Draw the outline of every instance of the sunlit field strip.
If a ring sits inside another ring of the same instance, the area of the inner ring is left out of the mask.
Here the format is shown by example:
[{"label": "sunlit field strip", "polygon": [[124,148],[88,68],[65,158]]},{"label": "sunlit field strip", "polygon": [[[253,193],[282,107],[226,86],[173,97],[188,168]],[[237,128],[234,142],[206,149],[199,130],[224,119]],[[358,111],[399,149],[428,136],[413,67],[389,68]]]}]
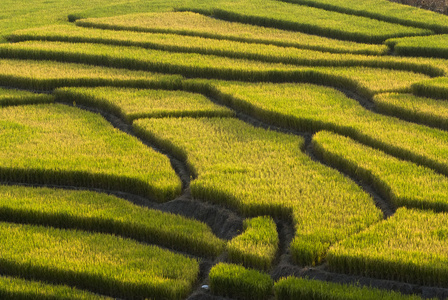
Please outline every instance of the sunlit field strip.
[{"label": "sunlit field strip", "polygon": [[229,109],[215,104],[205,97],[204,95],[182,91],[151,90],[104,87],[98,87],[96,88],[61,88],[54,91],[54,94],[57,100],[69,102],[70,103],[74,101],[78,104],[94,107],[113,113],[130,123],[134,120],[139,118],[156,117],[181,117],[185,116],[196,117],[231,117],[236,114]]},{"label": "sunlit field strip", "polygon": [[434,98],[439,99],[443,99],[448,100],[448,77],[441,77],[419,82],[412,84],[412,93],[418,96]]},{"label": "sunlit field strip", "polygon": [[431,76],[440,76],[446,73],[437,63],[429,60],[424,61],[414,58],[401,58],[386,56],[372,56],[349,54],[339,54],[270,45],[247,43],[225,40],[219,40],[199,37],[160,33],[146,33],[126,31],[118,31],[84,28],[67,25],[59,25],[19,31],[9,36],[10,40],[16,42],[39,40],[78,43],[94,43],[121,46],[132,46],[165,51],[206,54],[239,59],[259,60],[263,62],[291,64],[305,66],[360,66],[403,70],[424,73]]},{"label": "sunlit field strip", "polygon": [[181,299],[189,293],[199,273],[199,266],[197,261],[182,255],[173,253],[155,246],[141,244],[129,239],[125,239],[110,235],[71,230],[65,230],[36,226],[7,223],[0,223],[0,236],[2,241],[0,248],[2,255],[0,262],[2,273],[13,276],[17,276],[29,279],[36,278],[57,284],[68,284],[102,294],[115,297],[135,299],[148,297],[157,298]]},{"label": "sunlit field strip", "polygon": [[437,32],[448,32],[448,18],[441,14],[407,5],[403,5],[385,0],[365,0],[361,1],[341,0],[281,0],[287,2],[301,4],[344,13],[376,19],[409,26],[414,26],[433,30]]},{"label": "sunlit field strip", "polygon": [[58,87],[75,86],[103,86],[105,85],[123,87],[121,86],[141,88],[177,88],[181,87],[182,76],[158,74],[140,71],[131,71],[123,69],[108,68],[88,65],[86,64],[76,64],[47,61],[21,60],[0,59],[0,85],[24,89],[48,91]]},{"label": "sunlit field strip", "polygon": [[419,37],[411,37],[390,39],[385,42],[397,55],[408,56],[416,56],[431,57],[448,58],[448,35],[431,35],[433,36]]},{"label": "sunlit field strip", "polygon": [[0,186],[0,219],[5,221],[45,225],[57,227],[80,229],[114,234],[144,242],[152,243],[197,255],[216,256],[224,250],[224,242],[216,237],[208,226],[200,222],[177,215],[137,206],[125,200],[104,194],[86,191],[76,191],[8,186]]},{"label": "sunlit field strip", "polygon": [[235,263],[241,263],[245,266],[265,270],[269,270],[276,255],[278,250],[279,239],[275,222],[270,217],[264,216],[245,220],[244,225],[245,230],[242,234],[234,238],[227,243],[228,259]]},{"label": "sunlit field strip", "polygon": [[338,53],[353,53],[375,55],[381,55],[386,53],[387,48],[383,45],[364,44],[338,40],[297,32],[233,22],[229,22],[191,12],[164,12],[162,13],[155,13],[133,14],[103,18],[80,19],[76,21],[76,25],[84,27],[144,32],[150,32],[169,33],[218,39],[229,40],[233,40],[243,42],[267,44]]},{"label": "sunlit field strip", "polygon": [[334,170],[313,161],[301,151],[304,140],[298,137],[253,127],[238,120],[227,118],[198,119],[186,118],[142,119],[134,121],[134,128],[138,134],[173,153],[177,157],[187,162],[190,169],[197,178],[191,182],[190,186],[193,197],[238,209],[242,213],[248,216],[267,215],[285,217],[293,219],[296,233],[290,249],[294,258],[299,264],[314,264],[320,262],[331,244],[382,219],[382,214],[368,194],[364,193],[357,185]]},{"label": "sunlit field strip", "polygon": [[180,194],[181,188],[180,180],[172,168],[168,158],[148,147],[136,139],[114,128],[101,116],[75,108],[57,104],[47,105],[20,106],[8,107],[0,109],[0,125],[2,129],[0,133],[0,178],[4,181],[66,185],[102,188],[112,190],[119,190],[144,196],[159,201],[168,201]]},{"label": "sunlit field strip", "polygon": [[[404,295],[397,292],[386,290],[382,290],[365,286],[362,287],[357,285],[341,284],[310,279],[291,276],[286,278],[281,279],[274,284],[274,291],[276,299],[288,300],[305,299],[334,300],[380,300],[421,300],[422,298],[416,295]],[[432,298],[432,300],[436,300],[438,298]]]},{"label": "sunlit field strip", "polygon": [[[124,47],[94,44],[76,44],[56,42],[25,42],[8,45],[0,45],[0,55],[17,58],[38,59],[50,59],[63,61],[95,64],[110,67],[118,67],[179,74],[189,77],[215,78],[247,81],[300,82],[309,82],[323,84],[350,89],[368,97],[380,92],[410,92],[412,84],[430,78],[426,75],[410,72],[394,70],[354,67],[350,68],[342,67],[302,67],[291,65],[256,62],[248,60],[228,58],[190,53],[175,53],[131,47]],[[165,86],[169,88],[175,88],[180,86],[180,78],[149,74],[149,82],[130,82],[126,85],[152,86]],[[25,74],[20,73],[18,69],[3,71],[10,74],[5,81],[15,85],[22,84],[35,84],[36,78],[22,79],[23,75],[30,73],[29,69]],[[62,79],[60,84],[99,85],[96,81],[89,82],[87,77],[79,80],[71,79]],[[124,85],[117,78],[116,82],[110,82],[111,85]],[[50,80],[50,72],[48,82],[42,84],[56,84]],[[37,70],[39,77],[46,76]],[[68,64],[66,68],[71,68],[74,64]],[[31,66],[35,65],[34,61],[30,61]],[[0,72],[0,82],[3,77]],[[9,64],[10,60],[3,60]],[[136,75],[145,73],[131,73]],[[151,82],[151,75],[155,76]],[[86,83],[82,84],[84,79]]]},{"label": "sunlit field strip", "polygon": [[313,145],[316,152],[327,163],[341,169],[365,182],[372,183],[384,198],[391,200],[395,207],[405,206],[407,207],[422,208],[448,212],[448,200],[446,194],[448,190],[448,178],[433,171],[425,167],[409,162],[400,160],[381,151],[360,144],[346,137],[325,131],[316,134],[313,138]]},{"label": "sunlit field strip", "polygon": [[447,241],[448,233],[448,215],[444,213],[438,213],[400,208],[392,217],[361,232],[348,238],[330,249],[327,258],[330,268],[335,271],[407,282],[447,288],[448,264],[448,245]]},{"label": "sunlit field strip", "polygon": [[348,136],[358,141],[381,150],[405,160],[409,160],[426,166],[446,175],[448,174],[448,132],[373,113],[362,107],[358,102],[331,88],[306,84],[290,84],[250,83],[215,81],[208,81],[217,89],[210,92],[215,94],[215,98],[226,103],[235,109],[244,111],[268,123],[301,131],[312,131],[327,130]]},{"label": "sunlit field strip", "polygon": [[9,89],[0,88],[0,106],[24,105],[29,104],[50,103],[54,103],[54,97],[50,95],[44,94],[36,94],[31,92]]},{"label": "sunlit field strip", "polygon": [[258,300],[268,299],[272,295],[273,281],[269,275],[255,270],[247,269],[239,265],[223,263],[219,263],[211,268],[209,275],[210,287],[213,294],[227,297],[231,297],[239,299]]},{"label": "sunlit field strip", "polygon": [[[302,6],[278,1],[267,1],[258,0],[249,2],[235,1],[218,4],[214,8],[202,10],[222,19],[278,28],[295,31],[299,31],[337,39],[368,43],[381,43],[389,37],[393,37],[431,34],[432,30],[427,30],[399,25],[363,17],[344,14],[306,6]],[[191,9],[186,8],[186,10],[195,10]]]},{"label": "sunlit field strip", "polygon": [[403,119],[413,122],[416,122],[443,129],[448,131],[448,102],[445,100],[440,100],[424,97],[419,97],[411,94],[389,93],[378,94],[373,97],[373,102],[375,103],[376,107],[381,113],[394,116],[398,116]]},{"label": "sunlit field strip", "polygon": [[70,287],[66,285],[54,285],[37,281],[31,281],[13,277],[1,276],[0,279],[0,296],[2,299],[15,300],[31,299],[38,300],[112,300],[113,298],[102,296]]}]

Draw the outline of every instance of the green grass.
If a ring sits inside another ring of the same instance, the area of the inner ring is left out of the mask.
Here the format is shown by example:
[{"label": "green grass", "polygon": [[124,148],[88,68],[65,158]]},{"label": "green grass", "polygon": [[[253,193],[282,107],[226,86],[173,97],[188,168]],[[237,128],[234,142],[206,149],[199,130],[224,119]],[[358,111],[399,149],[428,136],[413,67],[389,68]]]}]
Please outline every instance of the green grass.
[{"label": "green grass", "polygon": [[301,4],[339,12],[381,20],[388,22],[429,29],[438,32],[448,32],[448,18],[444,15],[410,6],[400,4],[385,0],[365,0],[361,1],[339,0],[281,0],[287,2]]},{"label": "green grass", "polygon": [[299,264],[315,264],[322,260],[330,244],[364,228],[381,219],[381,213],[375,206],[372,199],[355,184],[337,172],[313,161],[301,151],[303,139],[290,135],[278,133],[250,126],[241,121],[227,118],[223,119],[213,119],[171,118],[169,119],[142,119],[134,121],[134,126],[138,134],[164,148],[186,162],[196,178],[191,182],[190,186],[193,197],[238,209],[242,213],[248,216],[256,216],[262,214],[293,219],[296,233],[290,248],[294,258]]},{"label": "green grass", "polygon": [[1,276],[0,279],[0,298],[12,300],[27,300],[27,299],[44,300],[113,300],[111,298],[80,290],[64,285],[53,285],[37,281],[31,281],[13,277]]},{"label": "green grass", "polygon": [[181,76],[157,74],[140,71],[132,71],[121,69],[98,67],[85,64],[71,64],[48,61],[18,60],[0,59],[0,85],[5,86],[25,89],[36,90],[50,91],[58,87],[75,86],[103,86],[105,85],[123,87],[150,88],[179,88],[181,85]]},{"label": "green grass", "polygon": [[181,183],[171,166],[168,158],[146,146],[135,138],[128,135],[114,128],[101,116],[75,108],[61,105],[48,105],[41,105],[4,108],[0,110],[0,135],[2,142],[0,146],[0,178],[4,181],[66,185],[88,187],[92,187],[124,191],[144,196],[159,201],[168,201],[181,193]]},{"label": "green grass", "polygon": [[408,56],[438,57],[448,59],[448,35],[430,35],[432,36],[420,37],[411,37],[391,39],[385,42],[397,55]]},{"label": "green grass", "polygon": [[419,97],[411,94],[389,93],[375,95],[373,98],[376,107],[381,113],[393,116],[398,116],[402,119],[427,125],[447,130],[448,128],[448,102],[425,97]]},{"label": "green grass", "polygon": [[448,136],[447,132],[373,113],[362,107],[358,102],[331,88],[306,84],[293,84],[245,83],[217,81],[211,81],[211,85],[215,86],[216,90],[210,92],[215,94],[215,98],[229,105],[235,109],[243,111],[268,123],[301,131],[307,131],[316,132],[320,130],[328,130],[339,134],[348,136],[358,141],[397,157],[424,165],[446,175],[448,174]]},{"label": "green grass", "polygon": [[57,190],[45,188],[33,188],[9,186],[0,186],[0,219],[5,221],[44,225],[65,228],[70,228],[109,233],[131,238],[142,242],[153,243],[173,249],[198,255],[215,256],[221,253],[224,249],[224,242],[216,237],[206,224],[177,215],[163,212],[138,206],[117,197],[104,194],[86,191],[77,191]]},{"label": "green grass", "polygon": [[13,89],[8,89],[0,88],[0,106],[24,105],[29,104],[50,103],[54,103],[54,98],[50,95],[42,94],[38,94],[26,91],[17,90]]},{"label": "green grass", "polygon": [[61,88],[54,91],[54,94],[57,100],[71,102],[101,109],[115,114],[129,122],[139,118],[162,117],[180,117],[184,116],[199,117],[203,116],[216,117],[230,117],[234,115],[234,112],[224,107],[215,104],[201,94],[187,92],[183,91],[149,90],[106,87],[86,88],[78,88]]},{"label": "green grass", "polygon": [[447,287],[448,264],[448,245],[447,241],[448,233],[448,215],[444,213],[437,214],[429,211],[422,211],[400,208],[392,217],[358,234],[352,236],[339,244],[333,246],[329,252],[327,258],[330,268],[334,271],[350,273],[370,277],[375,277],[432,286]]},{"label": "green grass", "polygon": [[403,295],[397,292],[350,284],[340,284],[304,278],[299,278],[292,276],[286,278],[282,278],[274,284],[274,290],[276,299],[289,300],[303,299],[314,300],[356,300],[360,299],[367,300],[421,300],[422,298],[416,295]]},{"label": "green grass", "polygon": [[12,41],[17,42],[40,40],[79,43],[94,43],[121,46],[132,46],[172,52],[195,53],[213,55],[239,59],[247,59],[265,62],[291,64],[305,66],[360,66],[393,69],[419,72],[434,76],[440,76],[445,74],[445,70],[441,69],[436,63],[409,58],[398,58],[386,56],[374,56],[334,53],[326,53],[319,51],[299,49],[291,47],[281,47],[274,45],[257,44],[225,40],[219,40],[201,37],[162,33],[148,33],[125,31],[102,30],[65,25],[60,25],[19,31],[7,37]]},{"label": "green grass", "polygon": [[234,238],[227,244],[227,248],[229,260],[235,263],[241,263],[245,266],[265,270],[269,270],[277,254],[279,241],[276,224],[270,217],[263,216],[251,219],[246,219],[244,222],[244,232],[240,235]]},{"label": "green grass", "polygon": [[319,132],[313,138],[313,145],[317,154],[329,164],[341,169],[363,181],[372,184],[382,196],[389,200],[397,207],[403,206],[440,211],[448,211],[448,200],[446,196],[446,192],[448,188],[448,178],[433,171],[434,170],[405,161],[400,160],[381,151],[365,146],[345,137],[328,132]]},{"label": "green grass", "polygon": [[213,294],[240,299],[257,300],[268,299],[272,292],[273,282],[268,274],[261,273],[255,270],[247,269],[242,266],[233,264],[219,263],[217,265],[213,266],[209,274],[210,286]]},{"label": "green grass", "polygon": [[[251,43],[267,44],[280,46],[339,53],[352,53],[376,55],[385,54],[386,48],[382,45],[377,45],[357,43],[333,39],[297,32],[233,22],[229,22],[213,18],[196,13],[190,12],[166,12],[162,13],[156,13],[134,14],[103,18],[82,19],[76,21],[76,25],[84,27],[109,29],[118,30],[126,30],[127,37],[136,35],[136,33],[130,35],[129,31],[147,32],[172,33],[182,35],[194,36]],[[15,32],[12,36],[12,40],[20,40],[22,36],[40,36],[39,32],[33,29],[29,29],[22,32]],[[123,36],[123,33],[116,33],[116,35]]]},{"label": "green grass", "polygon": [[153,246],[141,244],[134,241],[110,235],[83,232],[9,223],[0,223],[0,234],[2,242],[0,248],[2,255],[0,262],[2,273],[9,275],[32,279],[36,278],[57,284],[69,284],[98,293],[115,297],[134,299],[140,299],[144,297],[178,299],[185,297],[190,291],[199,273],[199,266],[196,260]]}]

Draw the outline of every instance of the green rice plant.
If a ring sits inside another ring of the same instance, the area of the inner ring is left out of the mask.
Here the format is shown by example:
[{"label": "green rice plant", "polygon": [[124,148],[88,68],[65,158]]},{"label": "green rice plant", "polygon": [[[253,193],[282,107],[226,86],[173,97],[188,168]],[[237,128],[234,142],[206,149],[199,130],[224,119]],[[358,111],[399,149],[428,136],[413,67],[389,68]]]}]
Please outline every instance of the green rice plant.
[{"label": "green rice plant", "polygon": [[394,116],[398,116],[402,119],[407,120],[412,122],[416,122],[447,130],[448,128],[448,102],[425,97],[419,97],[411,94],[391,93],[385,93],[383,94],[378,94],[373,97],[373,101],[377,109],[382,113]]},{"label": "green rice plant", "polygon": [[239,120],[227,118],[170,118],[168,119],[141,119],[134,121],[133,125],[137,134],[165,149],[180,159],[186,161],[195,178],[190,184],[191,192],[193,197],[237,209],[246,216],[268,215],[293,219],[296,234],[290,248],[295,261],[303,265],[319,263],[324,257],[329,246],[333,243],[376,222],[382,218],[381,211],[375,207],[373,200],[354,183],[334,170],[313,161],[300,150],[303,146],[303,139],[290,135],[253,127]]},{"label": "green rice plant", "polygon": [[148,72],[99,67],[83,64],[71,64],[48,61],[18,60],[0,59],[0,85],[5,86],[26,89],[48,91],[58,87],[75,86],[103,86],[105,85],[123,87],[148,88],[180,88],[182,76],[156,74]]},{"label": "green rice plant", "polygon": [[182,299],[190,292],[199,272],[199,265],[197,261],[180,254],[176,254],[158,247],[139,243],[132,240],[121,238],[117,236],[71,230],[65,230],[36,226],[8,223],[0,223],[0,236],[2,241],[0,248],[2,254],[0,265],[3,274],[30,279],[38,278],[44,281],[56,284],[68,284],[108,296],[130,299],[141,299],[146,297],[156,299]]},{"label": "green rice plant", "polygon": [[54,91],[54,94],[57,100],[71,102],[97,108],[108,111],[117,115],[130,123],[134,120],[139,118],[158,117],[178,117],[187,116],[196,117],[207,116],[212,117],[216,116],[229,117],[234,116],[234,112],[229,109],[215,104],[201,94],[179,91],[155,90],[130,89],[126,88],[101,87],[91,88],[74,88],[61,88]]},{"label": "green rice plant", "polygon": [[400,4],[385,0],[367,0],[361,1],[339,0],[280,0],[282,1],[315,7],[333,11],[371,18],[388,22],[428,29],[438,32],[448,32],[448,18],[444,15],[410,6]]},{"label": "green rice plant", "polygon": [[[395,37],[421,35],[428,35],[433,33],[431,30],[416,28],[375,20],[370,18],[362,17],[335,12],[307,6],[303,6],[282,2],[256,0],[248,2],[244,1],[230,1],[217,5],[205,11],[221,19],[278,28],[295,31],[299,31],[337,39],[354,41],[365,43],[381,43],[388,38]],[[186,8],[186,10],[195,10]]]},{"label": "green rice plant", "polygon": [[435,213],[431,211],[423,211],[400,208],[393,216],[357,234],[353,235],[331,248],[327,256],[327,260],[331,270],[370,277],[374,277],[447,288],[448,266],[448,245],[447,241],[448,233],[448,213]]},{"label": "green rice plant", "polygon": [[[206,16],[197,13],[185,11],[186,12],[174,12],[152,13],[132,14],[103,18],[94,18],[77,20],[76,25],[84,27],[118,30],[126,30],[126,36],[130,35],[129,31],[164,33],[169,33],[181,35],[196,36],[224,40],[230,40],[249,43],[255,43],[275,45],[285,47],[291,47],[338,53],[352,53],[376,55],[385,54],[387,49],[382,45],[363,44],[326,38],[315,35],[311,35],[303,33],[233,22],[229,22]],[[20,40],[24,37],[30,37],[40,36],[39,33],[32,29],[21,32],[16,32],[9,37],[16,41]],[[72,27],[71,32],[76,31]]]},{"label": "green rice plant", "polygon": [[356,100],[348,98],[342,93],[331,88],[307,84],[294,84],[252,83],[213,81],[208,83],[216,88],[210,88],[210,93],[213,97],[235,109],[243,111],[267,123],[300,131],[307,131],[316,132],[322,130],[326,130],[350,137],[362,143],[381,150],[396,157],[429,167],[443,174],[448,175],[448,132],[416,124],[370,112],[361,106]]},{"label": "green rice plant", "polygon": [[113,300],[111,298],[73,288],[66,285],[54,285],[36,281],[31,281],[13,277],[1,276],[0,279],[0,296],[2,299],[17,300],[27,300],[27,299],[44,300]]},{"label": "green rice plant", "polygon": [[234,238],[227,244],[227,248],[229,260],[235,263],[241,263],[245,266],[265,270],[269,270],[276,255],[277,254],[279,241],[276,225],[272,218],[265,216],[261,216],[253,219],[246,219],[244,222],[244,232],[240,235]]},{"label": "green rice plant", "polygon": [[4,221],[16,222],[86,230],[114,234],[135,239],[142,242],[152,243],[201,256],[216,256],[224,250],[224,242],[215,236],[207,225],[198,221],[173,214],[135,205],[125,200],[109,195],[87,191],[74,191],[43,188],[33,188],[10,186],[0,186],[0,219]]},{"label": "green rice plant", "polygon": [[435,63],[409,58],[399,58],[387,56],[374,56],[333,53],[325,53],[320,51],[306,50],[289,47],[281,47],[273,45],[258,44],[234,41],[162,33],[146,33],[127,31],[116,31],[84,28],[66,25],[59,25],[33,29],[23,30],[10,35],[9,39],[16,42],[21,41],[40,40],[79,43],[95,43],[122,46],[132,46],[158,50],[191,53],[196,53],[244,59],[257,60],[265,62],[280,63],[308,66],[360,66],[404,70],[424,73],[431,76],[442,76],[446,72]]},{"label": "green rice plant", "polygon": [[404,295],[397,292],[386,290],[382,290],[375,288],[350,284],[340,284],[304,278],[299,278],[292,276],[286,278],[282,278],[274,284],[274,292],[277,300],[296,300],[300,299],[313,300],[356,300],[360,299],[367,300],[421,300],[422,298],[416,295]]},{"label": "green rice plant", "polygon": [[50,95],[32,93],[32,92],[9,89],[0,88],[0,106],[23,105],[29,104],[50,103],[54,103],[54,97]]},{"label": "green rice plant", "polygon": [[219,263],[211,268],[209,275],[210,287],[213,294],[240,299],[250,299],[257,300],[268,299],[272,293],[273,281],[268,274],[262,273],[258,271],[244,268],[245,267],[233,264]]},{"label": "green rice plant", "polygon": [[448,77],[440,77],[437,78],[426,80],[412,84],[412,93],[418,96],[435,98],[438,99],[448,99]]},{"label": "green rice plant", "polygon": [[432,36],[420,37],[414,37],[398,38],[390,39],[385,42],[397,55],[408,56],[438,57],[448,59],[448,35],[430,35]]},{"label": "green rice plant", "polygon": [[159,201],[168,201],[181,193],[181,182],[171,166],[168,158],[146,146],[135,138],[124,133],[115,128],[99,115],[71,107],[58,104],[13,107],[0,108],[0,140],[0,180],[5,181],[64,185],[101,188],[111,190],[119,190],[144,196]]},{"label": "green rice plant", "polygon": [[428,209],[432,209],[436,211],[448,211],[448,200],[446,196],[446,192],[448,188],[448,179],[444,176],[439,174],[428,168],[409,162],[401,160],[377,150],[358,143],[346,137],[325,131],[316,134],[313,138],[312,143],[317,154],[328,163],[347,172],[363,181],[372,184],[379,192],[384,197],[388,199],[397,207],[403,206]]},{"label": "green rice plant", "polygon": [[[395,91],[404,92],[410,92],[411,83],[419,82],[429,78],[426,75],[403,71],[357,67],[350,68],[342,67],[302,67],[291,65],[268,63],[239,59],[233,59],[209,55],[203,55],[191,53],[175,53],[131,47],[125,47],[95,44],[76,44],[57,42],[25,42],[8,45],[0,45],[0,56],[31,59],[51,59],[72,62],[87,63],[113,67],[119,67],[180,74],[190,77],[213,78],[249,81],[298,82],[326,83],[333,86],[349,88],[369,97],[374,93]],[[177,87],[175,79],[169,77],[160,79],[161,83],[171,88]]]}]

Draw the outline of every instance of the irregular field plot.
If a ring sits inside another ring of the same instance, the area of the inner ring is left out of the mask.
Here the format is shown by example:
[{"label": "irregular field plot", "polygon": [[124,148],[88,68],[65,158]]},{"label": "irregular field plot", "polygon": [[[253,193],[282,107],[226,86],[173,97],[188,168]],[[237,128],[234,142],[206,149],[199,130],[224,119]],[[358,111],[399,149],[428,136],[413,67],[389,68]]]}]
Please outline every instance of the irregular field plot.
[{"label": "irregular field plot", "polygon": [[411,6],[398,4],[390,1],[382,0],[365,0],[361,1],[339,0],[284,0],[287,2],[313,6],[335,11],[362,16],[370,17],[376,19],[388,21],[394,23],[413,26],[430,29],[440,32],[448,32],[448,21],[446,17],[440,14]]},{"label": "irregular field plot", "polygon": [[375,114],[365,109],[356,101],[347,97],[340,92],[330,88],[305,84],[271,84],[233,83],[221,81],[212,83],[217,89],[218,97],[237,109],[241,109],[267,122],[277,125],[298,130],[315,131],[323,129],[350,136],[354,139],[404,159],[413,161],[430,167],[448,175],[448,134],[444,131],[403,121],[395,118]]},{"label": "irregular field plot", "polygon": [[255,270],[247,269],[239,265],[223,263],[219,263],[210,270],[209,278],[211,290],[213,294],[241,299],[268,299],[272,292],[273,282],[269,275]]},{"label": "irregular field plot", "polygon": [[2,242],[0,246],[2,256],[0,263],[3,273],[26,278],[38,278],[55,283],[75,285],[92,291],[111,296],[134,299],[148,297],[160,298],[179,299],[186,296],[197,277],[199,272],[198,262],[179,254],[175,254],[157,247],[142,244],[129,240],[110,235],[88,233],[80,231],[66,230],[8,223],[0,223],[0,234]]},{"label": "irregular field plot", "polygon": [[411,37],[391,39],[386,41],[386,44],[391,48],[392,48],[397,55],[412,56],[435,57],[448,58],[448,35],[430,35],[432,36],[418,37]]},{"label": "irregular field plot", "polygon": [[384,197],[391,200],[395,206],[402,206],[431,209],[439,211],[448,211],[448,200],[446,194],[448,187],[448,178],[435,172],[430,169],[407,161],[403,161],[378,150],[365,146],[345,137],[328,132],[319,132],[313,138],[313,143],[315,151],[328,163],[353,175],[364,181],[371,182]]},{"label": "irregular field plot", "polygon": [[332,270],[350,273],[428,285],[435,285],[441,287],[447,287],[448,239],[448,215],[444,213],[434,213],[430,211],[422,211],[400,208],[392,217],[358,234],[352,236],[331,248],[327,257],[329,265]]},{"label": "irregular field plot", "polygon": [[425,124],[443,129],[448,129],[448,102],[443,100],[438,100],[425,97],[419,97],[411,94],[389,93],[379,94],[374,96],[373,100],[378,110],[385,114],[399,117],[406,120]]},{"label": "irregular field plot", "polygon": [[290,276],[290,277],[281,279],[275,283],[274,288],[276,299],[292,300],[299,299],[321,299],[344,300],[356,300],[360,299],[367,300],[421,300],[422,298],[416,295],[403,295],[397,292],[376,289],[376,288],[363,287],[355,285],[340,284]]},{"label": "irregular field plot", "polygon": [[38,90],[51,90],[58,87],[71,86],[97,86],[102,85],[123,86],[147,88],[176,87],[180,85],[181,76],[158,74],[139,71],[132,71],[121,69],[98,67],[85,64],[76,64],[47,61],[19,60],[0,59],[0,84],[5,86]]},{"label": "irregular field plot", "polygon": [[[133,14],[103,18],[82,19],[76,21],[76,25],[80,26],[118,30],[129,30],[143,32],[154,32],[173,33],[185,35],[215,38],[240,41],[245,42],[252,42],[316,50],[341,53],[351,53],[370,54],[375,55],[384,54],[386,50],[383,45],[378,45],[364,44],[338,40],[297,32],[233,22],[229,22],[191,12],[166,12],[158,13]],[[13,36],[20,33],[16,32]]]},{"label": "irregular field plot", "polygon": [[168,158],[147,147],[135,138],[129,136],[115,129],[104,119],[98,115],[62,105],[37,105],[39,106],[8,107],[0,110],[0,140],[4,141],[0,145],[0,176],[2,180],[17,182],[44,183],[104,188],[105,189],[126,191],[148,197],[160,201],[165,201],[173,198],[180,193],[181,183],[171,166]]},{"label": "irregular field plot", "polygon": [[381,43],[386,39],[392,37],[396,37],[416,35],[430,35],[432,31],[389,23],[368,18],[334,12],[312,7],[296,5],[277,1],[268,1],[259,0],[250,2],[236,1],[228,1],[210,10],[214,15],[220,18],[271,27],[275,27],[289,30],[305,32],[338,39],[369,43]]},{"label": "irregular field plot", "polygon": [[31,104],[46,103],[50,103],[54,102],[54,98],[52,96],[43,94],[37,94],[30,92],[26,91],[22,91],[11,89],[6,89],[0,88],[0,106],[19,105]]},{"label": "irregular field plot", "polygon": [[194,117],[207,116],[212,117],[216,116],[229,117],[233,116],[234,112],[226,108],[213,103],[203,95],[181,91],[153,90],[133,89],[104,87],[99,87],[95,88],[65,88],[57,89],[54,94],[58,100],[78,103],[92,107],[96,107],[116,114],[129,122],[139,118],[160,117],[173,117],[190,116]]},{"label": "irregular field plot", "polygon": [[308,66],[362,66],[379,68],[396,69],[420,72],[430,75],[442,75],[446,72],[436,63],[430,60],[422,61],[418,59],[383,56],[375,56],[348,54],[327,53],[319,51],[299,49],[290,47],[282,47],[271,45],[257,44],[225,40],[221,40],[172,34],[152,33],[142,33],[138,32],[103,30],[62,25],[19,31],[8,37],[14,41],[23,41],[40,40],[79,43],[95,43],[122,46],[132,46],[166,51],[207,54],[235,58],[257,60],[265,62],[280,63]]},{"label": "irregular field plot", "polygon": [[41,300],[57,299],[60,300],[112,300],[113,298],[102,296],[63,285],[53,285],[36,281],[32,281],[11,277],[2,276],[0,279],[0,295],[3,299],[16,300],[30,299]]},{"label": "irregular field plot", "polygon": [[278,250],[279,239],[275,222],[269,217],[262,216],[252,219],[246,219],[244,223],[245,230],[242,234],[232,239],[227,245],[229,260],[235,263],[242,263],[244,266],[262,269],[269,270],[276,255]]},{"label": "irregular field plot", "polygon": [[0,219],[5,221],[26,223],[48,225],[56,227],[81,229],[115,234],[145,242],[154,243],[167,247],[200,255],[217,255],[224,249],[224,242],[216,237],[208,226],[198,221],[176,215],[142,207],[132,204],[128,201],[104,194],[86,191],[75,191],[7,186],[0,186]]},{"label": "irregular field plot", "polygon": [[256,128],[234,119],[211,119],[171,118],[169,119],[141,119],[134,122],[135,128],[139,134],[174,153],[180,158],[186,161],[197,178],[191,182],[191,190],[194,197],[233,207],[249,216],[266,214],[293,218],[296,231],[296,236],[291,246],[294,257],[299,263],[312,264],[321,260],[330,244],[381,219],[381,213],[375,206],[372,199],[357,186],[337,172],[314,162],[300,150],[303,145],[303,140],[297,137]]}]

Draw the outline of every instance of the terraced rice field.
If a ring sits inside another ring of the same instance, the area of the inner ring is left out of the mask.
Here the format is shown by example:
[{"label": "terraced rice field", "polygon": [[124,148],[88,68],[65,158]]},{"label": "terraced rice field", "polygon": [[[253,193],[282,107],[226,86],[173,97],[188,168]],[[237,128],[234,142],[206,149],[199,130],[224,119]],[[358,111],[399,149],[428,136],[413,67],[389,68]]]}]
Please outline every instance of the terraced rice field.
[{"label": "terraced rice field", "polygon": [[21,1],[3,0],[0,9],[0,298],[9,299],[272,299],[444,299],[448,297],[448,37],[448,17],[382,0],[222,0],[112,1],[99,0]]}]

